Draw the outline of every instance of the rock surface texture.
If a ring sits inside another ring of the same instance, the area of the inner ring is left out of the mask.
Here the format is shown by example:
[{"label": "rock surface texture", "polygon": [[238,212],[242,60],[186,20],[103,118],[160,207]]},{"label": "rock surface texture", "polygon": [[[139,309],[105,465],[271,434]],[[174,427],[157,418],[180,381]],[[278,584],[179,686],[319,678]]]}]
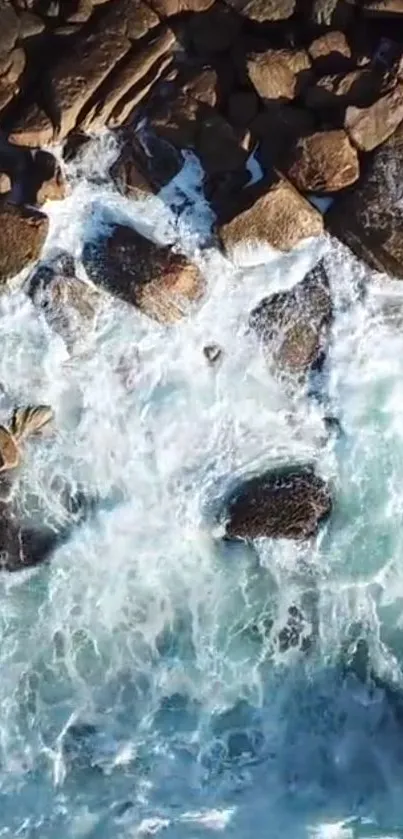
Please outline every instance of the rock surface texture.
[{"label": "rock surface texture", "polygon": [[247,540],[262,538],[277,538],[303,540],[315,535],[321,522],[330,514],[332,505],[330,490],[325,481],[317,475],[312,467],[308,466],[285,467],[245,481],[231,495],[227,502],[226,515],[226,535],[230,538],[239,538]]}]

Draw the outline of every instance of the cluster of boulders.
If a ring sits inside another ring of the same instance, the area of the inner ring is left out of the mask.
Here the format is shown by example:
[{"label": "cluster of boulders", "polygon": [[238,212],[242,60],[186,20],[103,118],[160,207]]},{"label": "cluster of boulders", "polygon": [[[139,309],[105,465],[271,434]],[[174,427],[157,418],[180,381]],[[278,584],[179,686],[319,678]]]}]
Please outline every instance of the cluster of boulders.
[{"label": "cluster of boulders", "polygon": [[[304,238],[320,235],[326,227],[371,266],[403,277],[403,210],[400,166],[403,156],[403,6],[393,0],[87,0],[0,0],[0,284],[37,263],[49,226],[43,204],[65,197],[68,188],[51,144],[61,144],[64,160],[72,161],[94,134],[107,127],[119,135],[119,154],[109,173],[118,191],[132,199],[156,193],[181,171],[184,150],[191,150],[202,163],[204,195],[216,213],[216,240],[229,258],[240,245],[260,244],[288,252]],[[84,325],[94,320],[99,301],[98,285],[160,323],[169,324],[186,315],[203,297],[205,282],[200,269],[172,247],[157,245],[129,226],[110,220],[96,239],[84,243],[82,260],[92,286],[78,278],[73,256],[63,252],[33,268],[26,287],[33,301],[71,350]],[[263,299],[249,314],[249,327],[260,340],[273,374],[293,379],[299,385],[323,364],[332,320],[331,293],[322,262],[296,286]],[[329,489],[309,463],[254,477],[236,488],[224,507],[227,538],[310,538],[332,509]],[[205,362],[216,366],[224,356],[218,343],[204,347]],[[4,537],[10,539],[12,516],[4,517]],[[318,198],[331,198],[327,212],[319,212]]]}]

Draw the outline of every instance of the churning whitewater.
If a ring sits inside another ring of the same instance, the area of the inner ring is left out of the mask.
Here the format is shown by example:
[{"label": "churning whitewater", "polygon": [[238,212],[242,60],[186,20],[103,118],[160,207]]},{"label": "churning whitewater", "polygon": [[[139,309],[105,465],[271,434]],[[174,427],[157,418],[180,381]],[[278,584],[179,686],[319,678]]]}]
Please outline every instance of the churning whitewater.
[{"label": "churning whitewater", "polygon": [[[193,839],[217,835],[239,839],[340,839],[401,837],[403,833],[403,567],[403,398],[403,295],[398,283],[365,270],[346,250],[330,241],[310,242],[288,256],[248,248],[231,263],[214,248],[211,232],[213,217],[202,196],[200,165],[189,155],[178,178],[157,197],[135,202],[120,197],[104,175],[118,150],[105,134],[68,173],[73,188],[68,199],[48,207],[51,223],[43,259],[63,248],[79,260],[84,243],[112,217],[130,224],[156,241],[173,243],[201,267],[209,288],[203,304],[175,326],[161,326],[105,294],[95,328],[84,333],[71,352],[24,293],[19,282],[0,301],[0,422],[5,422],[13,404],[51,404],[56,416],[55,432],[35,445],[27,445],[17,487],[31,517],[58,527],[66,515],[51,487],[61,481],[97,500],[91,515],[75,529],[46,566],[0,578],[0,837],[32,839],[130,839],[160,834],[169,839]],[[309,460],[330,483],[335,502],[332,516],[313,543],[262,540],[251,546],[223,542],[212,509],[234,476],[246,476],[275,464]],[[290,390],[270,376],[260,343],[247,327],[250,310],[268,293],[295,285],[323,254],[330,279],[335,310],[330,351],[318,390]],[[278,641],[291,607],[301,614],[311,643],[286,649]],[[217,342],[224,351],[219,366],[208,366],[202,347]],[[323,416],[337,416],[342,433],[328,433]],[[369,666],[374,677],[370,684],[359,678],[359,670]]]}]

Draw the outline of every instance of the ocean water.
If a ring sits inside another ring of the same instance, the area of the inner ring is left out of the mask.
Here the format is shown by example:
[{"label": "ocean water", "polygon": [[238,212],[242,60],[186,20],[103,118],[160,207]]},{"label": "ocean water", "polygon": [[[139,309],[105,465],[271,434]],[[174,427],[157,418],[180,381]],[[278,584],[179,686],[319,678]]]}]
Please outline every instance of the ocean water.
[{"label": "ocean water", "polygon": [[[188,155],[176,180],[157,197],[135,202],[120,197],[104,174],[118,150],[107,134],[94,142],[81,162],[68,170],[72,193],[63,202],[49,205],[50,230],[43,257],[65,248],[79,260],[83,244],[111,219],[123,220],[160,242],[171,242],[199,264],[208,284],[204,302],[173,328],[157,325],[113,298],[103,295],[96,322],[69,350],[24,293],[20,277],[0,300],[0,422],[6,422],[13,403],[49,402],[56,413],[55,433],[27,444],[17,488],[30,513],[51,524],[64,522],[52,488],[56,479],[99,499],[95,513],[57,550],[48,566],[0,578],[0,837],[8,839],[133,839],[161,834],[166,839],[198,839],[219,835],[225,839],[386,839],[403,836],[403,390],[403,291],[394,279],[372,274],[334,240],[308,241],[288,256],[250,247],[237,252],[231,263],[216,250],[211,234],[213,218],[201,195],[199,162]],[[315,541],[306,545],[264,539],[252,546],[223,544],[211,512],[231,480],[275,464],[308,460],[329,480],[334,496],[334,513]],[[297,283],[322,255],[326,262],[335,308],[331,345],[319,389],[291,389],[271,376],[258,342],[248,329],[248,314],[264,295]],[[303,636],[310,641],[286,649],[279,639],[292,607],[303,616]],[[222,363],[209,368],[201,349],[213,341],[224,349]],[[339,418],[342,434],[326,434],[324,414]],[[367,655],[373,680],[359,680]]]}]

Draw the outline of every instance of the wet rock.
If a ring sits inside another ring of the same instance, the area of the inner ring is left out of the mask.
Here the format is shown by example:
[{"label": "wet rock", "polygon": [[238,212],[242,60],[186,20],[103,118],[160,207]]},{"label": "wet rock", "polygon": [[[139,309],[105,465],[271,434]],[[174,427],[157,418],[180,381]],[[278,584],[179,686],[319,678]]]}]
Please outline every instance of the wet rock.
[{"label": "wet rock", "polygon": [[280,652],[283,653],[287,651],[291,648],[300,648],[305,651],[309,648],[311,643],[310,634],[310,627],[306,622],[303,613],[295,604],[288,608],[288,614],[287,621],[285,625],[278,634],[278,647]]},{"label": "wet rock", "polygon": [[332,303],[327,275],[322,261],[299,283],[289,290],[277,293],[261,301],[251,313],[249,320],[251,328],[255,330],[262,341],[271,364],[281,371],[287,371],[293,374],[304,374],[317,363],[327,343],[332,316]]},{"label": "wet rock", "polygon": [[129,196],[138,197],[157,192],[171,181],[179,172],[183,165],[183,159],[181,153],[163,139],[152,134],[144,136],[137,134],[135,130],[128,128],[125,132],[123,145],[118,159],[111,168],[111,175],[116,185],[120,191]]},{"label": "wet rock", "polygon": [[380,149],[376,151],[361,180],[352,193],[338,200],[326,215],[327,227],[333,235],[337,236],[351,248],[357,256],[367,262],[373,269],[386,272],[403,279],[403,184],[401,175],[403,162],[403,126],[400,126],[394,134]]},{"label": "wet rock", "polygon": [[358,180],[360,172],[358,155],[356,150],[351,144],[347,134],[342,130],[316,132],[299,140],[292,164],[286,170],[287,176],[298,189],[303,192],[327,193],[334,192],[344,189]]},{"label": "wet rock", "polygon": [[403,120],[403,84],[398,84],[396,88],[367,108],[360,108],[352,106],[347,109],[345,120],[345,128],[355,146],[362,151],[371,151],[388,139]]},{"label": "wet rock", "polygon": [[168,101],[160,107],[150,120],[150,125],[158,136],[172,144],[176,149],[189,149],[194,151],[198,156],[205,171],[208,176],[236,171],[242,169],[246,170],[247,154],[240,144],[239,139],[231,126],[215,109],[189,95],[181,94],[173,101]]},{"label": "wet rock", "polygon": [[35,150],[32,154],[32,164],[27,175],[27,188],[26,200],[39,205],[40,206],[49,200],[61,200],[65,198],[67,193],[67,186],[60,167],[55,157],[51,153],[40,150]]},{"label": "wet rock", "polygon": [[204,291],[204,281],[197,267],[181,254],[174,253],[170,247],[157,245],[137,232],[133,228],[122,225],[115,225],[107,236],[86,244],[83,253],[83,262],[90,278],[110,292],[138,308],[145,314],[162,323],[172,323],[185,315],[189,308],[190,304],[200,299]]},{"label": "wet rock", "polygon": [[50,263],[38,266],[30,281],[28,292],[35,305],[41,309],[49,325],[60,334],[69,349],[73,349],[75,342],[85,335],[94,324],[100,301],[98,292],[91,286],[76,276],[74,263],[69,254],[61,253]]},{"label": "wet rock", "polygon": [[117,160],[112,166],[110,170],[110,175],[118,190],[125,196],[136,199],[147,195],[154,194],[155,190],[147,178],[143,175],[137,162],[134,158],[133,146],[126,142]]},{"label": "wet rock", "polygon": [[296,5],[296,0],[225,0],[225,2],[242,15],[250,20],[259,22],[260,23],[286,20],[293,15]]},{"label": "wet rock", "polygon": [[308,110],[292,104],[276,105],[266,109],[252,122],[251,129],[253,134],[259,142],[257,153],[259,159],[266,171],[271,171],[273,165],[282,169],[284,161],[288,162],[293,149],[295,149],[298,142],[302,137],[312,134],[315,130],[315,121],[313,116]]},{"label": "wet rock", "polygon": [[350,68],[352,55],[350,46],[344,33],[340,31],[331,31],[315,39],[308,48],[308,52],[314,66],[315,72],[329,74],[340,73]]},{"label": "wet rock", "polygon": [[261,538],[282,538],[302,540],[315,535],[321,522],[330,514],[332,505],[330,490],[325,481],[317,475],[312,467],[308,465],[284,467],[245,481],[234,491],[227,501],[226,510],[226,536],[230,538],[254,539]]},{"label": "wet rock", "polygon": [[223,351],[221,347],[217,344],[208,344],[203,349],[203,353],[206,359],[211,366],[216,366],[222,357]]},{"label": "wet rock", "polygon": [[249,77],[259,96],[265,100],[272,101],[279,100],[284,102],[293,100],[299,92],[302,84],[306,83],[311,64],[308,53],[304,50],[271,50],[261,53],[256,53],[248,57],[246,64]]},{"label": "wet rock", "polygon": [[252,91],[235,91],[230,96],[228,101],[227,110],[228,120],[232,125],[245,127],[249,126],[257,114],[259,102],[256,94]]},{"label": "wet rock", "polygon": [[40,212],[28,207],[11,205],[3,201],[0,205],[0,284],[13,277],[34,261],[38,259],[47,234],[49,222],[48,217]]},{"label": "wet rock", "polygon": [[189,79],[182,84],[182,93],[190,96],[200,102],[203,102],[213,108],[217,104],[219,93],[220,82],[217,71],[213,68],[208,66],[196,73],[193,73]]},{"label": "wet rock", "polygon": [[13,124],[10,133],[10,140],[18,144],[37,147],[48,144],[56,138],[63,139],[79,122],[97,90],[132,47],[133,42],[144,37],[160,22],[152,10],[139,0],[122,0],[118,3],[110,4],[105,13],[89,30],[83,29],[75,42],[75,50],[66,52],[52,69],[51,86],[51,94],[48,98],[53,103],[51,109],[52,113],[47,116],[36,103],[28,104]]},{"label": "wet rock", "polygon": [[321,216],[295,189],[292,185],[275,172],[268,178],[251,187],[244,189],[237,199],[233,200],[222,214],[218,227],[219,236],[226,252],[230,255],[237,246],[267,244],[276,250],[288,251],[304,238],[321,235],[323,231],[323,221]]}]

